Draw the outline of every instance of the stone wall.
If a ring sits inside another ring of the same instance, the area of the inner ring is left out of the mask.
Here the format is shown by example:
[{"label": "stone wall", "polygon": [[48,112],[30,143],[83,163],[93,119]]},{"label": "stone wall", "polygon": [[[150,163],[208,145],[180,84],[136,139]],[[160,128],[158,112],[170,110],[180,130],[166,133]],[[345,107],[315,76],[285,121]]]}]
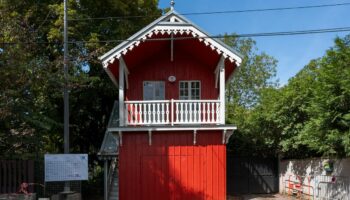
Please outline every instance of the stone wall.
[{"label": "stone wall", "polygon": [[[290,160],[281,160],[279,163],[279,189],[280,193],[292,195],[300,195],[314,197],[314,199],[339,199],[350,200],[350,158],[344,159],[330,159],[312,158],[314,159]],[[330,173],[325,170],[327,162],[334,166]]]}]

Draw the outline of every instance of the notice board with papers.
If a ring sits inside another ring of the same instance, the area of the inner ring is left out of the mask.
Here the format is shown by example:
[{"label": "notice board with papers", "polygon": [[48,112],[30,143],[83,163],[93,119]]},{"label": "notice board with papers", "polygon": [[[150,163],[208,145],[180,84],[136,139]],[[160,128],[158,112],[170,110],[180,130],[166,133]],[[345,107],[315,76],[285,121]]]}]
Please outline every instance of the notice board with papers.
[{"label": "notice board with papers", "polygon": [[88,154],[45,154],[45,182],[62,181],[69,181],[88,180]]}]

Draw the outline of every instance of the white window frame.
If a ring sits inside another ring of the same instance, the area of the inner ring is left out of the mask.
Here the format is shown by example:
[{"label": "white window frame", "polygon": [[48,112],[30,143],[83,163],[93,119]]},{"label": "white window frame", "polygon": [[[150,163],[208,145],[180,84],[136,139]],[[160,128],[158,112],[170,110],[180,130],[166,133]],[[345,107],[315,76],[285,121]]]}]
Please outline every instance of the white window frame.
[{"label": "white window frame", "polygon": [[[181,80],[183,81],[179,81],[179,91],[178,89],[179,95],[179,99],[182,100],[181,95],[181,83],[185,82],[188,83],[188,100],[200,100],[201,98],[201,81],[199,80]],[[199,92],[199,99],[193,99],[193,96],[191,91],[192,91],[191,83],[193,83],[194,82],[198,82],[199,84],[199,88],[198,86]]]}]

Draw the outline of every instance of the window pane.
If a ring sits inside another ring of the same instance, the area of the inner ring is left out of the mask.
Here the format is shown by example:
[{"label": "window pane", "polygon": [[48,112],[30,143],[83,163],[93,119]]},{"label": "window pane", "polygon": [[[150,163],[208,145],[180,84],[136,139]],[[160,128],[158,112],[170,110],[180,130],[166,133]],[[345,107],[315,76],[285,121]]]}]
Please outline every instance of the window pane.
[{"label": "window pane", "polygon": [[182,100],[188,99],[192,99],[196,100],[200,99],[200,81],[180,81],[180,85],[179,92],[180,99],[184,99]]},{"label": "window pane", "polygon": [[191,82],[191,88],[196,88],[196,82]]},{"label": "window pane", "polygon": [[196,89],[192,89],[191,92],[191,96],[195,96],[196,94]]},{"label": "window pane", "polygon": [[145,81],[143,87],[143,99],[146,100],[164,100],[165,98],[165,83],[162,81]]},{"label": "window pane", "polygon": [[184,96],[184,90],[180,89],[180,96]]},{"label": "window pane", "polygon": [[180,84],[180,88],[183,89],[187,89],[188,87],[188,82],[185,82],[181,81]]}]

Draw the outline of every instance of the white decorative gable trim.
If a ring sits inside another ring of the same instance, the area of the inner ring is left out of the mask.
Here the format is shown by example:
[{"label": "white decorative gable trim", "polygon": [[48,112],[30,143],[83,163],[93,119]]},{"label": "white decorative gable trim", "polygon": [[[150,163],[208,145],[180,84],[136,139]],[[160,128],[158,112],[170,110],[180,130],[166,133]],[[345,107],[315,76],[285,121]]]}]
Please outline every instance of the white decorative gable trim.
[{"label": "white decorative gable trim", "polygon": [[198,39],[201,42],[208,46],[219,55],[222,55],[225,59],[228,58],[231,63],[235,63],[238,67],[241,63],[243,59],[232,49],[220,41],[212,38],[209,35],[202,31],[196,26],[183,17],[175,13],[175,11],[171,11],[164,16],[163,16],[132,36],[126,41],[125,41],[104,55],[100,57],[102,61],[104,68],[107,68],[109,64],[111,64],[117,59],[131,51],[142,43],[148,39],[152,40],[152,36],[162,34],[160,35],[168,34],[166,35],[184,36],[184,39],[187,39],[188,35]]},{"label": "white decorative gable trim", "polygon": [[164,22],[177,23],[185,23],[185,22],[176,16],[172,16],[170,17],[165,20],[164,21]]}]

